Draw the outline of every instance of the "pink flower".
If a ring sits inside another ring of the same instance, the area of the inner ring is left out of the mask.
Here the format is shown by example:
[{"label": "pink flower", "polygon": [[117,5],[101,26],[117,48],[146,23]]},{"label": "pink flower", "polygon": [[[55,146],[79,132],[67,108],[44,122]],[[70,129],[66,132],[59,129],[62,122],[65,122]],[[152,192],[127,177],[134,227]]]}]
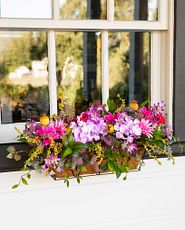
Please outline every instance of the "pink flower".
[{"label": "pink flower", "polygon": [[152,124],[148,121],[150,120],[142,119],[141,120],[139,126],[141,128],[142,134],[146,135],[148,138],[152,137],[152,133],[153,129]]},{"label": "pink flower", "polygon": [[116,132],[116,138],[121,139],[123,138],[123,133],[119,132]]}]

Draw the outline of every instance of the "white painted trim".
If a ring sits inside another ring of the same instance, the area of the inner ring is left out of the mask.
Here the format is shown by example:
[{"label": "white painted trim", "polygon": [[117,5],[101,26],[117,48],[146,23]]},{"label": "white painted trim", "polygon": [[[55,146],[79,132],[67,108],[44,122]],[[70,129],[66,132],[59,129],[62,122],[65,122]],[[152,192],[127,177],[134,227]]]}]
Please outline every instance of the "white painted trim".
[{"label": "white painted trim", "polygon": [[107,100],[109,97],[109,68],[108,51],[108,33],[107,31],[103,31],[102,34],[101,39],[102,37],[102,51],[101,55],[102,63],[102,102],[103,104],[107,104]]},{"label": "white painted trim", "polygon": [[138,30],[142,31],[147,30],[151,31],[158,30],[167,30],[168,28],[167,24],[166,23],[162,23],[159,21],[154,22],[148,21],[119,21],[97,20],[46,20],[48,19],[43,20],[23,19],[0,19],[0,28],[3,29],[33,29],[46,30],[50,29],[52,30],[56,30],[60,29],[61,30]]},{"label": "white painted trim", "polygon": [[114,4],[114,0],[108,0],[107,3],[107,19],[110,21],[114,21],[114,7],[115,9]]},{"label": "white painted trim", "polygon": [[161,52],[162,46],[161,34],[162,33],[154,31],[156,32],[151,32],[151,103],[155,103],[156,102],[161,101],[162,97],[162,91],[161,87],[162,79],[162,72],[161,74],[162,62]]},{"label": "white painted trim", "polygon": [[5,143],[12,143],[19,142],[16,139],[19,134],[17,133],[16,132],[15,128],[19,129],[21,132],[25,127],[25,123],[15,123],[11,124],[1,124],[0,127],[0,144]]},{"label": "white painted trim", "polygon": [[53,16],[52,14],[54,20],[59,20],[59,12],[60,14],[59,10],[60,8],[59,4],[59,0],[52,0],[52,12]]},{"label": "white painted trim", "polygon": [[169,11],[168,9],[169,14],[168,18],[169,26],[169,30],[165,32],[162,32],[162,41],[163,45],[162,52],[162,73],[163,77],[162,86],[162,99],[163,97],[167,106],[166,111],[168,115],[168,123],[172,125],[173,119],[173,71],[173,63],[174,41],[174,0],[169,0]]},{"label": "white painted trim", "polygon": [[159,21],[162,27],[164,27],[168,28],[168,8],[169,0],[158,0],[158,9]]},{"label": "white painted trim", "polygon": [[55,32],[53,31],[49,31],[48,34],[48,57],[49,57],[48,61],[49,65],[48,64],[49,74],[49,87],[50,111],[50,115],[57,114],[57,86],[56,69],[56,55],[55,38]]}]

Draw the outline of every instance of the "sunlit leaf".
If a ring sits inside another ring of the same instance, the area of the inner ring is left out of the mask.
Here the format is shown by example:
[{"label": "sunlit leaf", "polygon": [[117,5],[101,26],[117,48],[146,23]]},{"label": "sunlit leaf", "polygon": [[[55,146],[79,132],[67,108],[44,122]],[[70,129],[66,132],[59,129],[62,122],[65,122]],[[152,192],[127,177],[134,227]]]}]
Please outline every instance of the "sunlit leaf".
[{"label": "sunlit leaf", "polygon": [[63,157],[65,157],[71,154],[72,153],[72,149],[68,147],[64,152],[63,155]]},{"label": "sunlit leaf", "polygon": [[6,157],[6,158],[11,159],[15,158],[14,157],[14,154],[13,153],[9,153]]},{"label": "sunlit leaf", "polygon": [[27,178],[30,179],[31,178],[31,174],[27,174]]},{"label": "sunlit leaf", "polygon": [[14,157],[15,160],[17,161],[21,160],[21,155],[20,154],[16,154]]},{"label": "sunlit leaf", "polygon": [[7,149],[7,151],[11,153],[15,153],[16,152],[16,148],[14,146],[10,145]]},{"label": "sunlit leaf", "polygon": [[12,189],[16,189],[19,185],[20,184],[16,184],[12,186]]},{"label": "sunlit leaf", "polygon": [[22,177],[21,180],[24,185],[28,185],[28,183],[25,178]]}]

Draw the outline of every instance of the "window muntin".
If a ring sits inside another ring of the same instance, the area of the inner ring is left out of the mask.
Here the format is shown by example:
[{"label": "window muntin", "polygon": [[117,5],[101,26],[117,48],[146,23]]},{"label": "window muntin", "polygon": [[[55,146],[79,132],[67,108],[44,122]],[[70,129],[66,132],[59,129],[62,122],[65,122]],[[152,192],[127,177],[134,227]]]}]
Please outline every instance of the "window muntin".
[{"label": "window muntin", "polygon": [[136,100],[140,103],[149,99],[151,95],[150,88],[150,32],[113,32],[109,34],[109,97],[115,101],[119,101],[117,94],[119,94],[122,98],[126,99],[126,103]]},{"label": "window muntin", "polygon": [[[151,31],[151,98],[152,102],[158,101],[166,98],[162,96],[160,89],[163,87],[162,83],[162,79],[168,77],[167,75],[160,76],[164,73],[164,68],[161,63],[161,61],[166,54],[165,50],[160,48],[162,43],[161,36],[155,36],[156,33],[160,35],[165,34],[160,32],[168,32],[169,21],[168,18],[168,6],[173,7],[172,1],[169,2],[168,0],[158,1],[158,15],[159,13],[158,21],[135,20],[131,21],[127,21],[115,20],[114,16],[115,10],[115,0],[111,0],[107,1],[107,20],[103,20],[99,23],[95,20],[61,20],[59,14],[60,5],[58,0],[52,1],[53,9],[53,19],[46,20],[18,19],[0,18],[1,30],[21,30],[38,30],[48,31],[48,48],[49,54],[48,58],[49,68],[49,85],[51,90],[49,91],[50,97],[50,113],[53,114],[57,112],[57,94],[55,93],[56,89],[55,72],[56,67],[55,62],[55,46],[54,31],[94,31],[99,30],[102,32],[101,47],[102,53],[101,57],[102,83],[102,99],[105,103],[109,95],[109,90],[108,82],[109,84],[108,49],[108,32],[113,31]],[[16,141],[16,133],[13,127],[17,127],[21,129],[24,127],[24,123],[14,124],[1,124],[1,112],[0,115],[0,142],[3,143]],[[171,112],[171,104],[168,102],[170,109]],[[172,52],[172,47],[170,44],[170,49]],[[170,111],[170,117],[173,115]],[[7,136],[3,136],[5,132]],[[158,71],[154,70],[158,69]]]},{"label": "window muntin", "polygon": [[74,115],[78,114],[86,109],[90,103],[96,100],[101,101],[101,65],[100,67],[101,59],[101,32],[57,32],[55,38],[56,36],[57,70],[57,86],[58,97],[61,97],[63,99],[65,106],[66,114],[70,115]]},{"label": "window muntin", "polygon": [[60,18],[66,20],[70,20],[89,19],[106,19],[107,17],[107,0],[63,0],[59,0],[60,6]]},{"label": "window muntin", "polygon": [[48,19],[52,18],[52,0],[25,0],[0,0],[0,6],[1,12],[0,17],[5,18],[29,18]]},{"label": "window muntin", "polygon": [[49,114],[48,82],[48,73],[47,68],[48,62],[47,51],[46,32],[31,32],[14,31],[10,32],[0,32],[0,42],[1,46],[0,53],[1,58],[0,61],[0,91],[1,113],[1,124],[24,122],[28,119],[32,118],[38,121],[40,114]]},{"label": "window muntin", "polygon": [[115,20],[121,20],[128,21],[137,20],[156,21],[158,20],[158,1],[156,0],[115,0],[115,16],[114,14]]}]

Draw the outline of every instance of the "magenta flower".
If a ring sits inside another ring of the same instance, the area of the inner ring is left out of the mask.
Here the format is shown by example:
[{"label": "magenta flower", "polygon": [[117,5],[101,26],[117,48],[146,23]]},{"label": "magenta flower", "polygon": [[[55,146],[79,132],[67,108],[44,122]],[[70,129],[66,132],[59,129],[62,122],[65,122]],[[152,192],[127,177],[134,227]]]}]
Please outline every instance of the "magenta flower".
[{"label": "magenta flower", "polygon": [[140,109],[142,110],[140,110],[145,119],[147,119],[151,122],[153,122],[154,116],[152,112],[153,111],[149,109],[148,110],[145,106]]},{"label": "magenta flower", "polygon": [[49,140],[51,138],[55,140],[56,139],[62,139],[62,137],[65,133],[66,129],[64,122],[64,121],[59,118],[58,119],[50,121],[49,125],[45,126],[41,125],[38,126],[36,131],[36,135],[44,141],[42,142],[46,145],[50,145],[51,144]]},{"label": "magenta flower", "polygon": [[110,124],[115,122],[116,118],[112,113],[108,112],[108,114],[104,116],[104,118],[107,124]]}]

